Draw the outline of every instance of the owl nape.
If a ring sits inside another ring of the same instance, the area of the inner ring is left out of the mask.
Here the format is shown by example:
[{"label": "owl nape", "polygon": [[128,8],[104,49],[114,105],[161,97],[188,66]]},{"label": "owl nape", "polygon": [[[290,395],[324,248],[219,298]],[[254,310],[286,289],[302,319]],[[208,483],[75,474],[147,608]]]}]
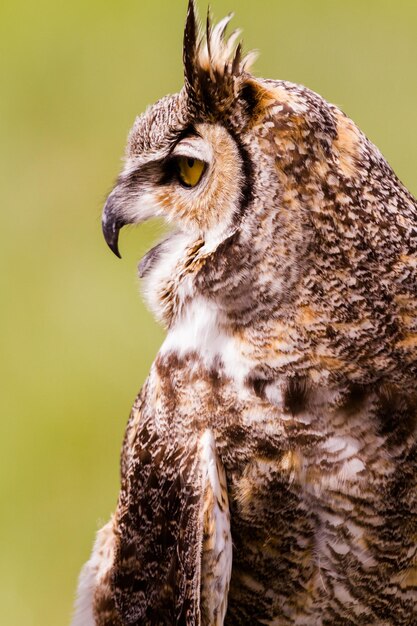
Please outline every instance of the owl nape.
[{"label": "owl nape", "polygon": [[141,260],[140,273],[146,301],[168,332],[130,414],[122,450],[120,495],[114,515],[98,534],[90,559],[81,572],[73,626],[184,625],[412,626],[417,623],[417,204],[377,149],[342,111],[305,87],[284,81],[259,79],[250,72],[253,54],[243,55],[238,31],[225,35],[231,15],[214,26],[208,17],[205,32],[199,27],[194,4],[189,1],[183,48],[184,85],[179,93],[162,98],[136,119],[128,139],[123,169],[103,210],[103,234],[117,256],[119,230],[157,216],[170,224],[170,233]]}]

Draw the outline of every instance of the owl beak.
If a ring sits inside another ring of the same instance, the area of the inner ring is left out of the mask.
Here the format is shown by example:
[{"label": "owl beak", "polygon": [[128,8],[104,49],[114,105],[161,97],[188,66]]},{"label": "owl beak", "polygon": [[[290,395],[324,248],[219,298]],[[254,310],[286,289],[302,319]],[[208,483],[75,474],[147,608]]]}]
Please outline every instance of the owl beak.
[{"label": "owl beak", "polygon": [[102,221],[102,229],[105,240],[107,244],[113,253],[119,258],[122,258],[118,248],[118,243],[119,233],[121,226],[115,221],[110,222],[110,220],[106,221],[108,222]]},{"label": "owl beak", "polygon": [[112,252],[119,258],[121,258],[118,246],[119,233],[122,227],[127,223],[125,220],[121,219],[117,209],[119,208],[116,196],[113,191],[109,196],[105,204],[102,214],[102,231],[106,242]]},{"label": "owl beak", "polygon": [[137,184],[133,189],[129,189],[129,181],[122,180],[114,188],[108,197],[102,212],[102,229],[105,240],[109,247],[116,256],[121,258],[118,246],[119,232],[125,225],[132,224],[139,224],[153,217],[158,217],[158,208],[155,204],[151,195],[144,192]]}]

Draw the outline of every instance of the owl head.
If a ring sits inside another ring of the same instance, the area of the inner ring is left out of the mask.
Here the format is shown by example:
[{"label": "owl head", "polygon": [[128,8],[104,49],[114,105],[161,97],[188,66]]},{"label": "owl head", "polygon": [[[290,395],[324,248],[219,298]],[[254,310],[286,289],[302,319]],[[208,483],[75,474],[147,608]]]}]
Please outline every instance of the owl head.
[{"label": "owl head", "polygon": [[[179,93],[162,98],[136,119],[128,139],[124,167],[104,207],[102,223],[105,240],[118,256],[118,235],[122,226],[161,216],[172,227],[169,236],[146,254],[139,267],[151,308],[167,327],[174,325],[188,301],[200,295],[215,304],[229,325],[242,334],[263,327],[263,346],[270,346],[271,361],[301,368],[362,378],[365,371],[387,368],[386,354],[393,355],[404,331],[398,321],[399,294],[410,292],[415,275],[410,258],[416,253],[412,233],[416,220],[415,202],[377,150],[346,115],[311,90],[292,83],[255,78],[249,71],[254,54],[242,56],[238,30],[225,37],[230,15],[213,27],[208,17],[204,32],[198,25],[194,2],[189,0],[183,45],[184,86]],[[276,354],[284,347],[291,358],[281,359]],[[383,345],[386,357],[377,360]]]},{"label": "owl head", "polygon": [[[149,252],[140,264],[140,273],[146,281],[152,307],[160,318],[169,325],[173,310],[167,315],[167,296],[163,308],[159,307],[160,293],[168,293],[161,273],[165,267],[171,283],[169,291],[171,302],[177,293],[172,276],[195,273],[196,267],[214,267],[215,256],[219,256],[221,246],[243,228],[245,214],[254,212],[254,197],[262,197],[265,205],[273,187],[277,185],[274,161],[266,155],[265,147],[268,140],[261,127],[277,97],[270,92],[267,82],[257,80],[248,70],[256,55],[252,52],[244,56],[238,38],[241,31],[235,30],[227,39],[225,31],[233,15],[228,16],[213,27],[208,15],[204,32],[198,24],[194,2],[189,0],[183,47],[184,87],[179,93],[162,98],[136,119],[128,138],[124,167],[104,207],[102,223],[105,239],[115,254],[119,256],[118,243],[119,231],[125,224],[140,223],[152,217],[162,217],[173,228],[170,237]],[[190,272],[184,272],[183,263],[190,267]]]},{"label": "owl head", "polygon": [[118,255],[117,239],[120,228],[127,223],[137,223],[154,216],[162,216],[176,229],[193,239],[213,240],[219,241],[233,231],[245,206],[249,203],[251,191],[251,164],[242,138],[246,127],[255,121],[257,101],[257,86],[253,78],[247,71],[252,54],[242,58],[240,45],[236,45],[239,30],[225,40],[225,32],[231,14],[213,28],[208,17],[205,37],[198,31],[194,3],[190,0],[185,31],[183,56],[186,83],[180,93],[163,98],[137,118],[128,138],[125,166],[106,204],[103,216],[104,235],[112,250]]}]

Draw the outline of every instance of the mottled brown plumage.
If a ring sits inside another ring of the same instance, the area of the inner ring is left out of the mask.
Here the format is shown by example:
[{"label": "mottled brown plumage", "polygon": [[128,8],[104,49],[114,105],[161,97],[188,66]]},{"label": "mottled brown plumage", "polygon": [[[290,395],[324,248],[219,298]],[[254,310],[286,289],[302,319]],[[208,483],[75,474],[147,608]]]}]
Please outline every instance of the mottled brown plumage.
[{"label": "mottled brown plumage", "polygon": [[[201,36],[190,1],[184,40],[185,85],[180,93],[160,100],[136,120],[128,141],[125,166],[103,210],[103,233],[115,253],[120,227],[159,215],[172,224],[173,232],[141,261],[140,272],[149,304],[168,334],[132,411],[123,445],[121,489],[115,516],[99,534],[93,553],[82,573],[74,625],[228,624],[412,626],[417,620],[417,204],[376,148],[346,115],[306,88],[286,82],[258,79],[248,72],[249,62],[224,34],[228,18]],[[202,164],[202,175],[191,174],[196,162]]]}]

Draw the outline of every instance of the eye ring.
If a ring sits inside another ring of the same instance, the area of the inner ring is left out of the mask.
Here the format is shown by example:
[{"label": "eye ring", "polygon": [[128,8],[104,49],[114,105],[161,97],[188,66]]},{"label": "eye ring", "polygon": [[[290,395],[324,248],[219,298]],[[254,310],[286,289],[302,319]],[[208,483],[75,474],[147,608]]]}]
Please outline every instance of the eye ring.
[{"label": "eye ring", "polygon": [[179,156],[175,158],[176,168],[176,172],[178,181],[184,188],[193,188],[197,186],[201,180],[207,168],[207,164],[203,161],[189,156]]}]

